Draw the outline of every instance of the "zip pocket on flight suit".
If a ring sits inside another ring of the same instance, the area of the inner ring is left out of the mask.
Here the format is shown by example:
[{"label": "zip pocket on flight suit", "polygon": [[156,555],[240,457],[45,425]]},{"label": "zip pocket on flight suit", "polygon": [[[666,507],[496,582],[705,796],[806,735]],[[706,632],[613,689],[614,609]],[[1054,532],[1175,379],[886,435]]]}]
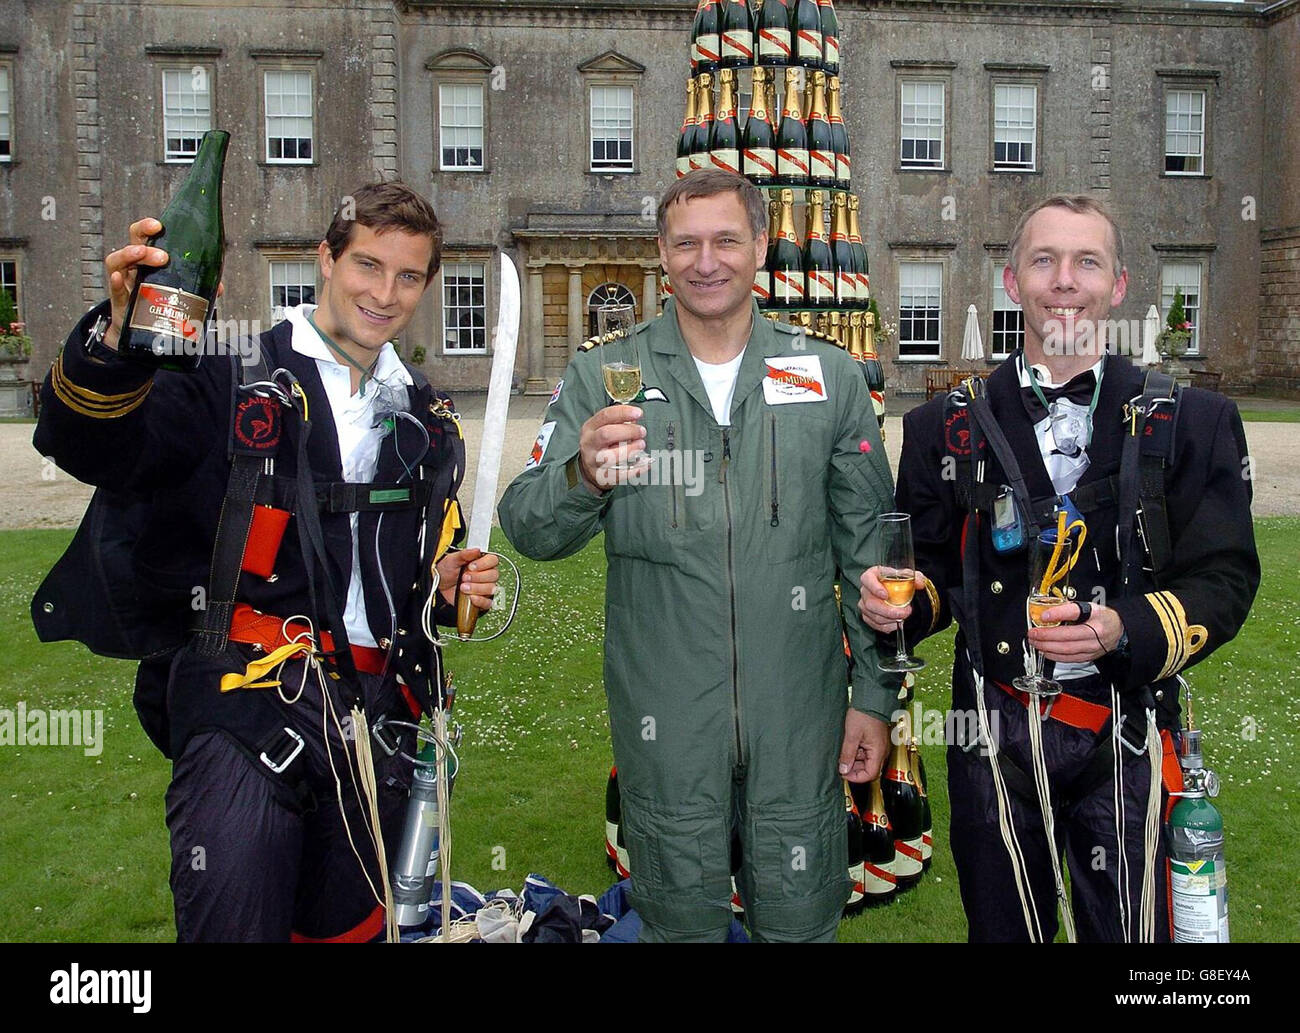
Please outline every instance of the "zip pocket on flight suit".
[{"label": "zip pocket on flight suit", "polygon": [[684,499],[680,497],[684,472],[682,468],[683,457],[677,453],[676,424],[670,421],[666,427],[666,454],[664,461],[666,468],[661,470],[669,486],[671,497],[669,527],[674,530],[678,529],[684,517]]},{"label": "zip pocket on flight suit", "polygon": [[767,444],[770,450],[770,527],[779,527],[779,488],[777,423],[775,414],[769,410],[766,414],[767,430]]}]

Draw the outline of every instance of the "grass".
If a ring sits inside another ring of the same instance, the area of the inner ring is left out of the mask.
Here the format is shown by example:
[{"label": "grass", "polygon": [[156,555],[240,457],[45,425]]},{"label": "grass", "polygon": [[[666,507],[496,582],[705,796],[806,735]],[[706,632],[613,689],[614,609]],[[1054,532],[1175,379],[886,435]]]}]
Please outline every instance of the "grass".
[{"label": "grass", "polygon": [[[0,938],[19,941],[167,940],[173,937],[163,799],[170,767],[141,733],[130,704],[133,665],[92,656],[75,643],[39,644],[31,630],[27,601],[71,535],[66,531],[17,531],[0,534],[0,646],[8,662],[0,683],[0,707],[103,708],[106,723],[103,753],[93,758],[74,748],[0,746]],[[456,718],[465,728],[461,773],[454,792],[454,876],[483,889],[520,886],[527,872],[541,872],[569,891],[599,893],[612,881],[603,859],[603,797],[611,754],[600,678],[604,555],[598,542],[571,559],[549,565],[523,561],[524,592],[519,617],[507,636],[487,644],[449,644],[447,653],[460,690]],[[1221,774],[1234,940],[1297,940],[1300,910],[1293,887],[1300,777],[1295,730],[1300,713],[1300,559],[1295,548],[1300,518],[1262,519],[1256,527],[1267,580],[1239,638],[1192,672],[1207,760]],[[953,941],[966,936],[956,878],[946,846],[947,803],[943,749],[926,747],[936,847],[933,867],[919,887],[892,904],[841,923],[840,937],[847,941]],[[924,642],[918,652],[930,662],[918,685],[925,707],[946,706],[951,637]]]},{"label": "grass", "polygon": [[1246,409],[1239,410],[1243,422],[1266,422],[1300,423],[1300,407],[1293,409],[1270,409],[1266,410]]}]

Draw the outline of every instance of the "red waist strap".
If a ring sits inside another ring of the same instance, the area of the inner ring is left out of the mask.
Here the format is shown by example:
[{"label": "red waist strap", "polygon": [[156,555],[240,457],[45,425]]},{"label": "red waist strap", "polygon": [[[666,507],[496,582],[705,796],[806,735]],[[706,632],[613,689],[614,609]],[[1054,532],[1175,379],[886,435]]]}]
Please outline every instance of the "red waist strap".
[{"label": "red waist strap", "polygon": [[[259,646],[269,652],[289,643],[292,638],[311,631],[306,621],[290,621],[286,624],[281,618],[264,614],[243,603],[237,603],[232,618],[229,637],[232,641]],[[387,652],[377,648],[352,645],[350,649],[356,669],[374,675],[383,675],[387,662]],[[328,631],[319,635],[321,648],[328,652],[334,649],[332,637]]]},{"label": "red waist strap", "polygon": [[[1047,716],[1073,727],[1099,733],[1105,726],[1111,715],[1109,706],[1089,702],[1062,692],[1051,700],[1051,709]],[[1031,706],[1031,696],[1009,685],[994,681],[995,685],[1027,707]],[[1049,701],[1043,700],[1038,703],[1040,715],[1045,713]]]}]

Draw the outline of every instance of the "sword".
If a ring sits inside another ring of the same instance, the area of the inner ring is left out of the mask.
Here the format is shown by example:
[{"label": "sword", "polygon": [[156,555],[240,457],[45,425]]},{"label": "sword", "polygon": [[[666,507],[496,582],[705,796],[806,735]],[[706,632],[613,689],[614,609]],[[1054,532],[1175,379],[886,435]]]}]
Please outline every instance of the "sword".
[{"label": "sword", "polygon": [[[478,461],[473,504],[466,544],[466,548],[477,548],[487,553],[497,493],[520,322],[520,289],[517,271],[509,256],[501,253],[500,298],[497,326],[493,341],[494,352]],[[478,613],[467,596],[463,596],[457,585],[457,629],[461,639],[472,636]]]}]

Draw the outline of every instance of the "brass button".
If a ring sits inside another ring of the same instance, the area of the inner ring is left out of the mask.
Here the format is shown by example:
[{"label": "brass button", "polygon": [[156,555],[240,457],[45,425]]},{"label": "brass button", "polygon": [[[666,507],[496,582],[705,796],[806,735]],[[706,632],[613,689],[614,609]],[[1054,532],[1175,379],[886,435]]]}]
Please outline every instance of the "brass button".
[{"label": "brass button", "polygon": [[996,647],[999,654],[1004,655],[1008,654],[1010,651],[1010,645],[1005,641],[1000,641]]},{"label": "brass button", "polygon": [[1001,594],[1003,590],[1003,585],[1000,581],[994,580],[991,584],[991,591],[995,594]]},{"label": "brass button", "polygon": [[1156,701],[1162,701],[1164,698],[1164,689],[1160,689],[1154,693]]},{"label": "brass button", "polygon": [[1076,598],[1076,590],[1074,586],[1068,586],[1065,593],[1067,598],[1072,600]]},{"label": "brass button", "polygon": [[386,638],[380,638],[378,641],[378,647],[386,651],[389,650],[392,644],[390,639]]}]

